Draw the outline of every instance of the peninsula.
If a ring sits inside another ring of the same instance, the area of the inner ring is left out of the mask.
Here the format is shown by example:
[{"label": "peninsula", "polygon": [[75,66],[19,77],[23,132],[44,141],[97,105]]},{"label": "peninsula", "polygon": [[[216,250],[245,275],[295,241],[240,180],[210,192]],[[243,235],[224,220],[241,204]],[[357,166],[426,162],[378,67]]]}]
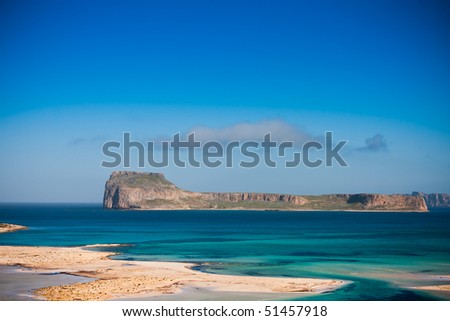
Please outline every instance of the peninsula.
[{"label": "peninsula", "polygon": [[228,193],[198,192],[185,191],[168,180],[160,173],[149,173],[126,171],[117,171],[112,173],[106,183],[102,207],[110,209],[131,209],[164,210],[191,209],[280,210],[322,210],[385,211],[403,211],[426,212],[428,209],[424,199],[421,195],[405,195],[395,194],[391,195],[381,194],[332,194],[316,196],[306,196],[286,194],[238,192]]},{"label": "peninsula", "polygon": [[20,230],[26,230],[29,229],[25,226],[13,224],[5,223],[0,223],[0,233],[5,233],[12,232]]}]

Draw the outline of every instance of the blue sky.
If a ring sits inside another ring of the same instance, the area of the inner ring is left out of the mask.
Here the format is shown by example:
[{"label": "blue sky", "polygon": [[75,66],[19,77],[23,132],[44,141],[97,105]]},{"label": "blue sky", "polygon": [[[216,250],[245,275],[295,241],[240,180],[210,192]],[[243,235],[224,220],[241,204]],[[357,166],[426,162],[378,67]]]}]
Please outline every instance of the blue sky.
[{"label": "blue sky", "polygon": [[[112,170],[100,167],[102,143],[112,139],[119,140],[123,132],[129,132],[139,141],[202,128],[219,136],[240,126],[254,133],[255,128],[320,136],[326,131],[333,131],[336,138],[350,141],[343,150],[349,168],[269,168],[262,166],[252,169],[167,168],[157,169],[184,188],[201,191],[257,191],[308,194],[369,192],[383,193],[450,192],[450,47],[449,4],[442,1],[100,1],[1,1],[0,8],[0,149],[0,201],[20,201],[101,202],[104,183]],[[374,137],[381,137],[386,148],[368,148]]]}]

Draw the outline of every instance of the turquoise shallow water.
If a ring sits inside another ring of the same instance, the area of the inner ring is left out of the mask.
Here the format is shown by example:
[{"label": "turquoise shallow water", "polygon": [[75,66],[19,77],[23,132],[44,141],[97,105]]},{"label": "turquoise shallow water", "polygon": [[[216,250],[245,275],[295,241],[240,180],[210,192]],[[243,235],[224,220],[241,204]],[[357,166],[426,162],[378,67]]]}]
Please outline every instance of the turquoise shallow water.
[{"label": "turquoise shallow water", "polygon": [[0,221],[30,226],[30,230],[13,233],[0,234],[0,245],[28,245],[73,246],[103,243],[126,243],[130,246],[117,248],[120,259],[196,262],[199,270],[215,273],[266,276],[313,277],[337,278],[352,281],[349,285],[338,290],[306,299],[335,300],[432,300],[445,298],[442,294],[411,290],[414,286],[450,283],[445,277],[450,275],[450,211],[434,211],[427,213],[307,212],[233,211],[125,211],[105,210],[99,205],[33,205],[1,204],[0,209]]}]

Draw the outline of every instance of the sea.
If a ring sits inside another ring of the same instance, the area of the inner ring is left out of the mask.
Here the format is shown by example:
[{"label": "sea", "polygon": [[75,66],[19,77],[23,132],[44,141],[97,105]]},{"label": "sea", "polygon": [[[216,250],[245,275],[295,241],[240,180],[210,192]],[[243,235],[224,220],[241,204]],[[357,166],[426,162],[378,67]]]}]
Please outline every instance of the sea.
[{"label": "sea", "polygon": [[[100,204],[0,204],[0,221],[28,226],[29,230],[0,234],[0,245],[53,246],[80,246],[94,244],[125,244],[113,250],[118,253],[114,258],[129,260],[191,262],[196,264],[195,269],[209,273],[256,276],[326,278],[349,281],[345,286],[333,291],[311,296],[290,297],[289,300],[450,300],[449,294],[443,291],[426,291],[413,289],[417,287],[450,283],[450,210],[436,210],[425,213],[391,212],[290,211],[188,210],[169,211],[121,210],[104,210]],[[8,299],[16,299],[12,293],[19,277],[10,268],[0,267],[0,284],[9,291]]]}]

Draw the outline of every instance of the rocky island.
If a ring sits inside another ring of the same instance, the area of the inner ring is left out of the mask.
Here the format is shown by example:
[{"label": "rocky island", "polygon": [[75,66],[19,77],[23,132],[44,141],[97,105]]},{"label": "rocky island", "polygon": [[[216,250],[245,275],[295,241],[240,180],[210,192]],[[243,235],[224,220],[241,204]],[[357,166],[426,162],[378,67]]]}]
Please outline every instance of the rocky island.
[{"label": "rocky island", "polygon": [[103,201],[103,207],[109,209],[145,209],[152,210],[200,209],[273,210],[326,210],[383,211],[405,211],[426,212],[428,209],[424,199],[421,195],[404,195],[396,194],[392,195],[378,194],[334,194],[315,196],[305,196],[285,194],[236,192],[228,193],[194,192],[184,190],[167,180],[162,173],[147,173],[127,171],[117,171],[112,173],[106,183]]}]

